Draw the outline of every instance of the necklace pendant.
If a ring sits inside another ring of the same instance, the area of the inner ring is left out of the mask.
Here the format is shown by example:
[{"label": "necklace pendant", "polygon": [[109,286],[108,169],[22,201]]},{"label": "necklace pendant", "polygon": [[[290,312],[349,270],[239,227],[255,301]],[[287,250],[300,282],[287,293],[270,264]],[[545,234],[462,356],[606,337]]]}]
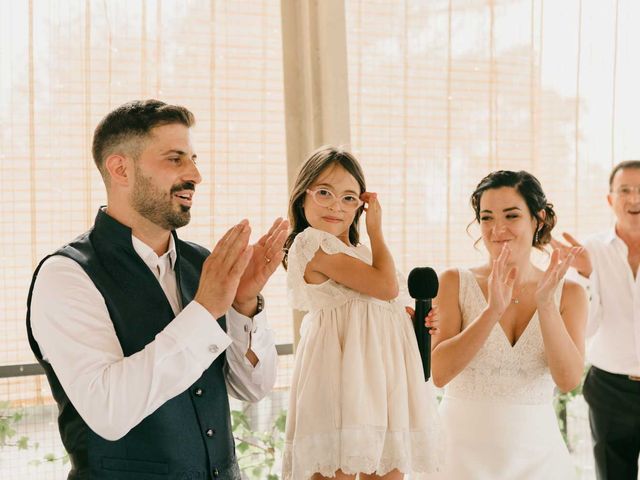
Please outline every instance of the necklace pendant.
[{"label": "necklace pendant", "polygon": [[514,304],[519,304],[519,300],[516,298],[515,298],[512,300]]}]

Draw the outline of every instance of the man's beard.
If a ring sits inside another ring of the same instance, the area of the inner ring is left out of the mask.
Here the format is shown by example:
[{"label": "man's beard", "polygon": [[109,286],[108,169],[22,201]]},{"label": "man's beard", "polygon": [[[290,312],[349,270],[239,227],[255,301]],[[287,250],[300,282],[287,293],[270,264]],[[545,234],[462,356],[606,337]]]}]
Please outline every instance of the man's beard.
[{"label": "man's beard", "polygon": [[195,185],[190,182],[174,185],[168,194],[164,193],[155,186],[149,178],[144,175],[136,164],[135,178],[136,178],[132,195],[132,206],[138,213],[150,221],[166,230],[174,230],[179,228],[188,224],[190,220],[190,206],[179,205],[179,210],[176,210],[172,202],[173,198],[173,193],[182,190],[195,190]]}]

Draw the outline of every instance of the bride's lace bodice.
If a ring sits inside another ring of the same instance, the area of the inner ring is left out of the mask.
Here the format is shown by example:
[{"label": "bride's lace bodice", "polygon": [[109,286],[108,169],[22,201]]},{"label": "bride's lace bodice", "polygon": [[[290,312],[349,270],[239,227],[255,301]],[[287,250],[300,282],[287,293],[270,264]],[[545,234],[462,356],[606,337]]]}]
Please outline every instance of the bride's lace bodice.
[{"label": "bride's lace bodice", "polygon": [[[448,384],[445,391],[446,395],[457,398],[499,401],[511,403],[535,404],[552,402],[554,385],[546,360],[537,311],[515,345],[511,346],[501,326],[496,323],[485,343],[465,369]],[[486,306],[484,295],[471,271],[459,269],[459,304],[462,315],[462,329],[466,328],[474,319],[478,317]],[[559,304],[563,283],[562,281],[555,292],[555,303]]]}]

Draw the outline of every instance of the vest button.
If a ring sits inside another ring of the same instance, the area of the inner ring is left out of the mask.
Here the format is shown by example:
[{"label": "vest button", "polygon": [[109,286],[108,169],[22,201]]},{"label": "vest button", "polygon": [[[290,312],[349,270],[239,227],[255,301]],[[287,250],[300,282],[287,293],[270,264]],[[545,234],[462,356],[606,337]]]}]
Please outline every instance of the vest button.
[{"label": "vest button", "polygon": [[212,472],[213,477],[217,478],[219,476],[219,472],[217,468],[216,470],[215,467]]},{"label": "vest button", "polygon": [[201,388],[197,387],[194,392],[195,395],[199,397],[201,397],[203,394],[203,390]]},{"label": "vest button", "polygon": [[205,433],[207,437],[213,437],[214,433],[215,435],[215,430],[213,429],[207,429]]}]

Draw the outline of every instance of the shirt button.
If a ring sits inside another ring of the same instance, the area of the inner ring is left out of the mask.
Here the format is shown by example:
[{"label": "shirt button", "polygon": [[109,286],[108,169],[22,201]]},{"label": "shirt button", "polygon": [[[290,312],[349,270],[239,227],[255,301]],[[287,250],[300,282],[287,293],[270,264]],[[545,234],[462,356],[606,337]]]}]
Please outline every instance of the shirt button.
[{"label": "shirt button", "polygon": [[215,430],[213,429],[208,429],[206,432],[206,436],[209,437],[213,437],[214,433],[215,435]]},{"label": "shirt button", "polygon": [[210,344],[208,348],[209,352],[213,353],[217,353],[219,351],[219,347],[217,345],[213,344]]},{"label": "shirt button", "polygon": [[213,469],[212,474],[216,479],[219,475],[219,471],[217,469]]},{"label": "shirt button", "polygon": [[197,387],[194,392],[195,395],[199,397],[201,397],[203,394],[203,390],[201,388]]}]

